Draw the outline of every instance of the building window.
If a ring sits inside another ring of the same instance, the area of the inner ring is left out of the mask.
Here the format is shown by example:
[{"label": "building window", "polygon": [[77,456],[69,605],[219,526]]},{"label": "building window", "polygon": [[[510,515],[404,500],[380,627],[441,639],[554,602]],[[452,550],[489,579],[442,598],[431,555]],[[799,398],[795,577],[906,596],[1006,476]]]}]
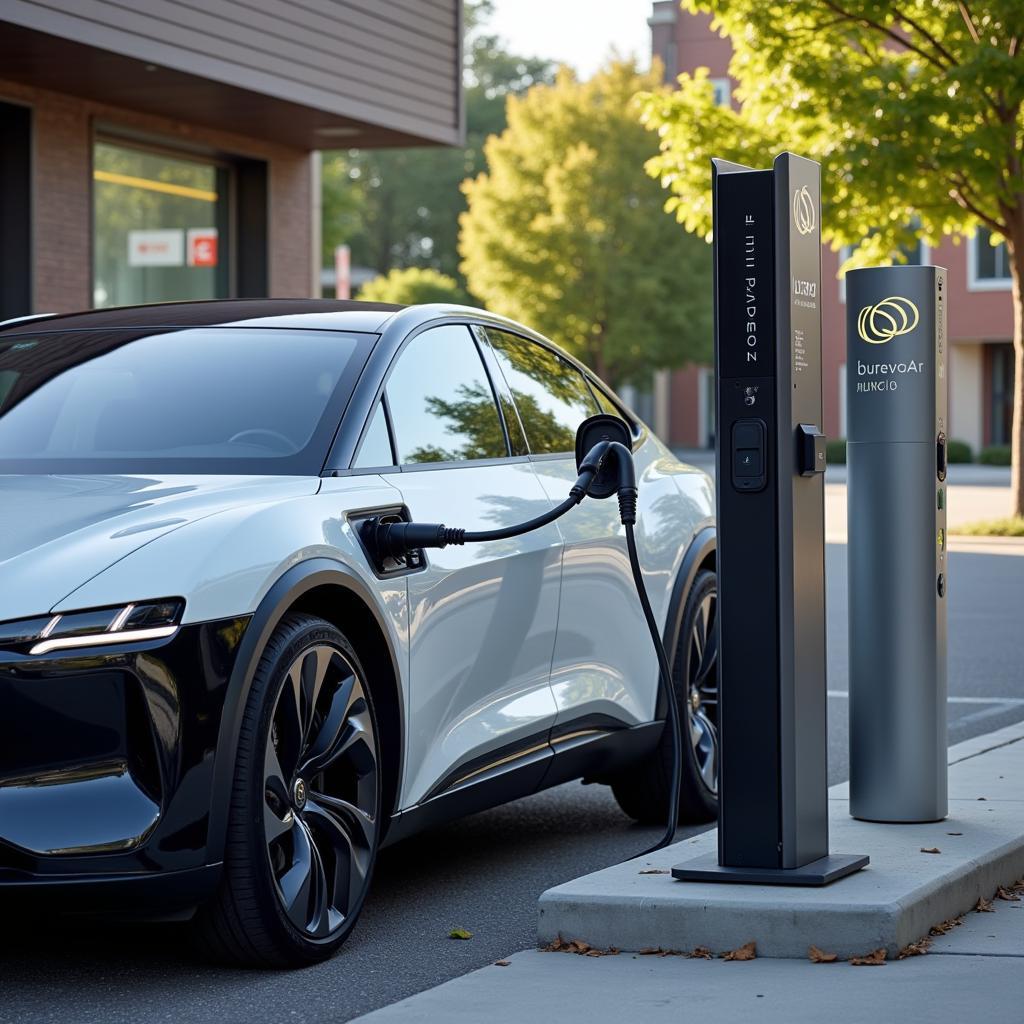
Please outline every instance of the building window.
[{"label": "building window", "polygon": [[1009,259],[1007,247],[1005,241],[993,246],[991,242],[991,232],[985,228],[981,228],[968,240],[968,290],[1008,290],[1011,286]]},{"label": "building window", "polygon": [[96,140],[93,152],[93,303],[98,307],[165,301],[224,298],[230,294],[227,242],[229,170],[218,163],[129,146],[105,140]]},{"label": "building window", "polygon": [[710,80],[713,90],[714,100],[715,106],[729,106],[731,102],[731,83],[728,77],[712,78]]},{"label": "building window", "polygon": [[[897,251],[904,259],[895,261],[899,265],[927,265],[931,257],[930,247],[919,237],[914,244],[907,246],[901,246]],[[855,250],[855,246],[847,245],[841,247],[839,260],[840,266],[848,260]],[[845,272],[839,279],[839,297],[841,302],[846,303],[846,277]]]},{"label": "building window", "polygon": [[994,445],[1007,445],[1011,443],[1014,391],[1014,358],[1013,345],[1009,343],[996,343],[985,346],[988,366],[989,418],[986,444]]}]

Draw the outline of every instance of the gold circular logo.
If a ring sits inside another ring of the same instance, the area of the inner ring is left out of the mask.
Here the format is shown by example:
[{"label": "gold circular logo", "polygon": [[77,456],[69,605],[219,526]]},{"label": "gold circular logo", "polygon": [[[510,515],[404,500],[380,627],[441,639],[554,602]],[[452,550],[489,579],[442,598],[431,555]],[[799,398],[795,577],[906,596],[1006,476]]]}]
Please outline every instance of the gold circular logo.
[{"label": "gold circular logo", "polygon": [[810,234],[816,228],[816,217],[815,204],[806,185],[794,191],[793,202],[793,213],[794,223],[798,232],[802,235]]},{"label": "gold circular logo", "polygon": [[858,333],[861,339],[870,344],[885,344],[893,338],[913,332],[919,321],[919,311],[915,304],[909,299],[899,296],[890,296],[873,305],[865,306],[858,315]]}]

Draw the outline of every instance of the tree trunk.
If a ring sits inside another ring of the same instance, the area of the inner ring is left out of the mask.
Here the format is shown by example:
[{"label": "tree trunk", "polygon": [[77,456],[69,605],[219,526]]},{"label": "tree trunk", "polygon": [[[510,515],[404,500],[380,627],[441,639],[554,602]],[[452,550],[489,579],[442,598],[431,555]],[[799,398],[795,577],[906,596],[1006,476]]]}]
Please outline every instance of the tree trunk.
[{"label": "tree trunk", "polygon": [[1024,232],[1021,238],[1007,242],[1011,261],[1013,316],[1014,375],[1014,399],[1011,434],[1011,475],[1012,515],[1024,518],[1024,472],[1021,467],[1024,454]]}]

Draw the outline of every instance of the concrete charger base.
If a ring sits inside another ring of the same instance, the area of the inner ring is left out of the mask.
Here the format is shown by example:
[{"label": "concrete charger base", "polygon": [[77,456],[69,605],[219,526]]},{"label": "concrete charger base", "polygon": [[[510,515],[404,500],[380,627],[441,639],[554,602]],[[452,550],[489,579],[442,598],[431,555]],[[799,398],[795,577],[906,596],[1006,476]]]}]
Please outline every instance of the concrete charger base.
[{"label": "concrete charger base", "polygon": [[857,821],[849,816],[848,787],[843,784],[830,788],[830,835],[836,848],[869,853],[871,863],[834,886],[784,886],[675,880],[671,869],[705,855],[713,865],[718,849],[716,829],[695,835],[657,852],[577,878],[543,892],[538,903],[538,940],[543,947],[557,938],[583,940],[594,948],[692,950],[700,945],[718,954],[756,940],[757,956],[806,959],[809,944],[847,959],[884,947],[890,957],[928,934],[931,927],[965,913],[1024,875],[1024,722],[953,746],[949,751],[949,818],[939,823],[886,825]]}]

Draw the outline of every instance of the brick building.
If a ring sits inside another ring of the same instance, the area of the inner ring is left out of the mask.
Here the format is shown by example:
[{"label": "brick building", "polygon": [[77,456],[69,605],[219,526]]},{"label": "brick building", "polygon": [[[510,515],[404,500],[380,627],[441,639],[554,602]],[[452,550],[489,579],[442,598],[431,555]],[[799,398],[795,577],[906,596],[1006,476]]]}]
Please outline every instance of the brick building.
[{"label": "brick building", "polygon": [[54,0],[8,0],[0,10],[0,184],[0,319],[30,313],[177,299],[319,295],[319,148],[462,143],[461,0],[311,0],[296,6],[275,0],[138,0],[130,5],[107,0],[71,5]]},{"label": "brick building", "polygon": [[[982,231],[959,246],[947,239],[934,252],[920,244],[910,262],[937,264],[948,269],[950,362],[950,436],[968,442],[975,452],[989,445],[1009,443],[1013,395],[1012,316],[1009,269],[1005,244],[993,248]],[[719,103],[732,103],[733,84],[727,72],[733,48],[729,39],[712,32],[709,14],[694,15],[680,10],[677,0],[657,0],[648,21],[652,37],[652,53],[663,61],[667,82],[684,72],[707,66]],[[831,437],[845,437],[845,290],[837,269],[848,254],[822,249],[823,391],[826,433]],[[712,369],[704,366],[690,366],[674,372],[668,389],[667,440],[677,446],[704,447],[714,444],[714,411]]]}]

